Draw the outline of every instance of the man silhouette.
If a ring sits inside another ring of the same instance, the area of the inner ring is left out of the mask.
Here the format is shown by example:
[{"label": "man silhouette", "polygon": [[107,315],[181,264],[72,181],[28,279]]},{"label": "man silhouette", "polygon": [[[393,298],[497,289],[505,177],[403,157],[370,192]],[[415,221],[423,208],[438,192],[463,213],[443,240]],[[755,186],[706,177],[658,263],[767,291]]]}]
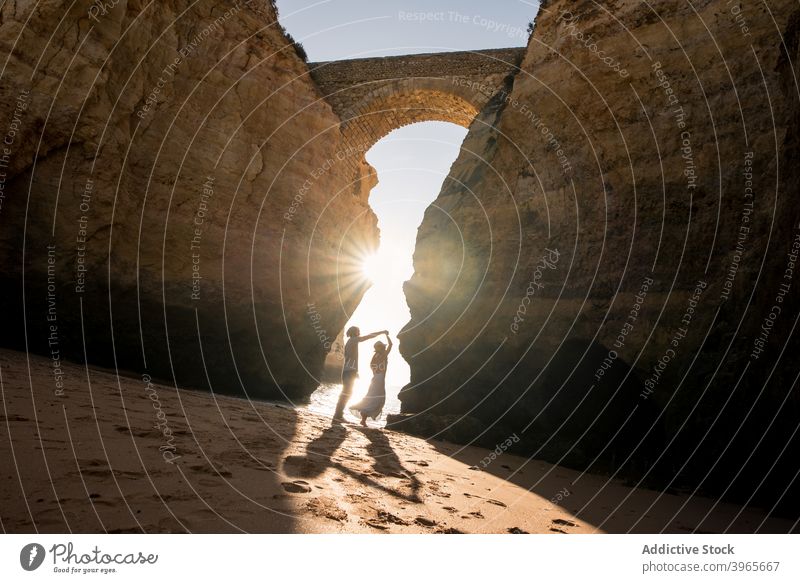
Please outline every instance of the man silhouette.
[{"label": "man silhouette", "polygon": [[333,418],[338,421],[343,419],[343,414],[344,408],[351,396],[354,383],[358,373],[358,344],[384,334],[388,334],[388,331],[379,331],[363,336],[360,335],[360,328],[353,326],[347,330],[346,334],[348,338],[345,344],[344,351],[344,362],[342,372],[342,389]]}]

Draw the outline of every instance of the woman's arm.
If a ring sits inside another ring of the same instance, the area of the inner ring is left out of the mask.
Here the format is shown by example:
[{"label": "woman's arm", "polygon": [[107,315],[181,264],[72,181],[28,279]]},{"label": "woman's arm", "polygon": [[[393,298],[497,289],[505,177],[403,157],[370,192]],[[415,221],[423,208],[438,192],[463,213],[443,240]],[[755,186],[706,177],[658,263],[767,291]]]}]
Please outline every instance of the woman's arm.
[{"label": "woman's arm", "polygon": [[387,331],[386,335],[387,339],[387,355],[390,351],[391,352],[393,345],[392,340]]}]

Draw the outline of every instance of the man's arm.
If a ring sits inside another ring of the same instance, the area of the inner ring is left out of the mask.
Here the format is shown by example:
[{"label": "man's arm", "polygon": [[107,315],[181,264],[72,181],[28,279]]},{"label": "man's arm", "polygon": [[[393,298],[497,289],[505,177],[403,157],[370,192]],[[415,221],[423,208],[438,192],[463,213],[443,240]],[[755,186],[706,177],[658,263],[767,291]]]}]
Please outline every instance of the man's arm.
[{"label": "man's arm", "polygon": [[370,334],[358,337],[358,341],[361,342],[372,339],[385,333],[388,334],[388,331],[379,331]]}]

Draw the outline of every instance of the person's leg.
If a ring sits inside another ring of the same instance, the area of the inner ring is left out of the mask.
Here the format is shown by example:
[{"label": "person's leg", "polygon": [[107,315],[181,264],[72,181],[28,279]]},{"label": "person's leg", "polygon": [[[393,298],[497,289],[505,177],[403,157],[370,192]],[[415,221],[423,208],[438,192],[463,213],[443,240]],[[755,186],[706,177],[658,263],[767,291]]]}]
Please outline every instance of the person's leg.
[{"label": "person's leg", "polygon": [[351,396],[355,379],[355,375],[351,373],[345,373],[343,376],[343,383],[342,390],[337,403],[334,415],[334,419],[342,419],[344,408]]},{"label": "person's leg", "polygon": [[363,413],[362,411],[362,415],[361,424],[362,426],[367,427],[367,421],[366,423],[367,417],[366,413]]}]

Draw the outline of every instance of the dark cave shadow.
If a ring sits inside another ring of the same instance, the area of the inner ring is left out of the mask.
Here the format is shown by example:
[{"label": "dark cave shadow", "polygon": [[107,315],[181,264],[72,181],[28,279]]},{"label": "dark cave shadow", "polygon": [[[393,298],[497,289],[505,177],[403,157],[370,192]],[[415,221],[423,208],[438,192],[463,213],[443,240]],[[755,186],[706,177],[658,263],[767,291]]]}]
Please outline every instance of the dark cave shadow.
[{"label": "dark cave shadow", "polygon": [[[297,531],[295,518],[286,509],[258,500],[258,490],[249,490],[247,481],[239,481],[244,469],[259,468],[264,491],[280,490],[280,477],[256,455],[255,439],[269,451],[268,459],[278,456],[296,436],[296,411],[286,408],[281,409],[280,433],[270,432],[267,437],[245,430],[234,439],[233,432],[246,425],[237,425],[245,415],[256,423],[255,410],[269,415],[269,405],[219,398],[204,391],[192,391],[153,381],[150,393],[157,392],[166,409],[177,412],[168,419],[176,455],[175,463],[167,463],[152,430],[153,406],[140,374],[61,360],[61,366],[70,379],[71,398],[65,405],[37,410],[33,399],[9,395],[33,395],[44,402],[53,391],[47,375],[27,373],[30,362],[34,371],[48,370],[50,358],[2,349],[0,353],[5,401],[4,414],[11,419],[36,420],[35,427],[47,449],[42,450],[38,440],[28,440],[4,430],[0,457],[13,446],[19,459],[27,460],[24,468],[4,463],[0,469],[0,494],[5,495],[3,526],[10,533],[233,533],[242,530],[261,533],[289,533]],[[83,490],[60,499],[44,497],[34,502],[24,493],[41,489],[48,471],[56,484],[80,483]],[[79,446],[80,458],[72,456],[56,461],[57,453]],[[219,485],[225,485],[222,496],[212,501],[207,495]],[[245,502],[232,486],[253,495]],[[220,448],[210,445],[209,436],[221,442]],[[43,454],[54,457],[48,466]],[[229,428],[225,424],[232,418],[237,419]],[[51,512],[54,502],[61,511]],[[26,512],[30,502],[33,512]]]},{"label": "dark cave shadow", "polygon": [[[685,447],[694,447],[694,443],[668,445],[671,437],[666,431],[660,409],[652,399],[641,398],[642,381],[621,358],[616,359],[598,382],[597,373],[610,352],[606,347],[578,339],[567,342],[552,360],[540,381],[511,412],[505,406],[518,397],[518,387],[529,383],[538,363],[520,363],[518,376],[507,383],[508,395],[501,389],[494,395],[496,403],[486,402],[483,416],[498,420],[491,426],[474,418],[462,418],[449,440],[458,443],[474,443],[476,447],[459,447],[447,442],[431,442],[439,451],[467,465],[528,490],[583,521],[613,533],[638,532],[688,533],[725,531],[730,533],[783,532],[793,529],[791,521],[771,516],[760,526],[767,512],[752,506],[737,516],[742,506],[695,494],[686,502],[693,489],[673,481]],[[425,424],[419,423],[421,431],[439,430],[448,417],[431,417]],[[497,450],[510,436],[519,434],[519,445],[509,442]]]},{"label": "dark cave shadow", "polygon": [[[602,524],[602,531],[612,533],[711,534],[721,530],[712,528],[715,521],[724,525],[725,532],[731,534],[751,534],[765,517],[764,510],[748,506],[749,511],[757,513],[754,521],[743,514],[729,525],[728,513],[733,516],[741,509],[741,505],[720,503],[702,524],[697,525],[717,500],[698,496],[691,497],[693,502],[703,505],[700,513],[694,512],[692,502],[681,509],[689,493],[667,493],[639,486],[636,493],[623,502],[625,495],[637,484],[617,477],[613,480],[607,475],[579,471],[538,459],[531,459],[511,453],[501,454],[485,466],[481,463],[492,451],[479,447],[463,446],[441,441],[430,441],[437,451],[464,464],[465,472],[484,472],[529,491],[549,501],[555,509],[542,515],[546,518],[569,520],[569,516],[559,516],[558,508],[593,526]],[[768,516],[758,533],[777,533],[798,532],[791,520]],[[605,489],[592,500],[600,488],[587,487],[588,480],[600,478]],[[565,527],[551,523],[551,530],[557,532]],[[654,507],[643,516],[643,512],[654,502]],[[658,524],[656,528],[647,528],[648,524]],[[667,522],[659,517],[672,518]]]},{"label": "dark cave shadow", "polygon": [[[537,459],[529,459],[510,453],[500,455],[485,466],[483,462],[493,451],[479,447],[458,445],[441,441],[429,441],[437,451],[464,464],[466,472],[483,472],[527,490],[550,502],[556,510],[542,514],[553,519],[569,520],[572,515],[593,526],[597,526],[607,518],[608,512],[617,505],[599,496],[582,512],[578,513],[594,492],[585,497],[576,496],[573,481],[580,476],[580,472]],[[626,532],[626,529],[606,524],[602,529],[611,532]],[[564,527],[551,523],[551,530],[558,533]],[[617,512],[627,516],[628,509],[624,506]],[[559,508],[571,516],[559,515]],[[564,473],[570,474],[569,478],[565,479]],[[635,522],[638,516],[629,522]]]}]

